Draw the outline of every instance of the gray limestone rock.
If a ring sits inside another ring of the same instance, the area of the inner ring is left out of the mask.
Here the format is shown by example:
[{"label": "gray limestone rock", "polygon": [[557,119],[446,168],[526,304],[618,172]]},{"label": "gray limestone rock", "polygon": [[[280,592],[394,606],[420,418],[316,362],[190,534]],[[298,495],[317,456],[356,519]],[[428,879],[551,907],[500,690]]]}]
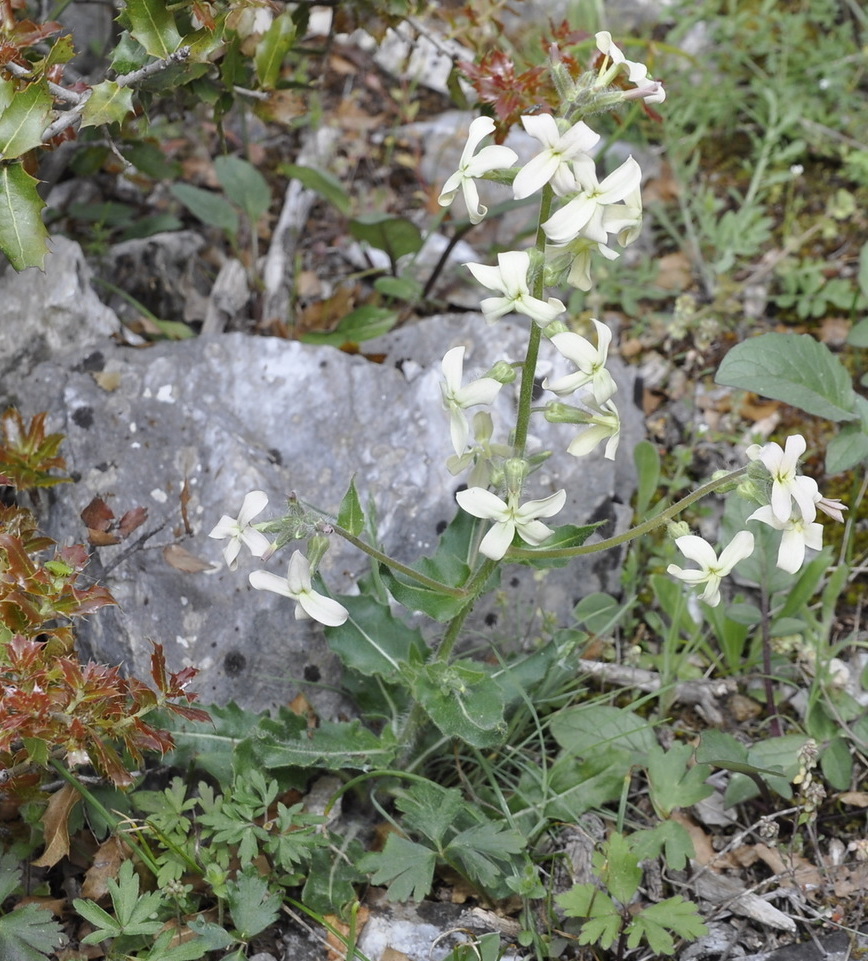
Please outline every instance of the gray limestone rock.
[{"label": "gray limestone rock", "polygon": [[[232,334],[136,349],[111,343],[63,351],[38,365],[27,375],[5,378],[4,393],[16,398],[25,416],[48,409],[50,429],[65,432],[64,454],[78,483],[52,489],[46,530],[63,543],[81,542],[87,534],[79,514],[93,497],[101,497],[118,517],[135,506],[147,506],[150,518],[126,543],[96,549],[89,572],[112,590],[120,607],[99,612],[80,631],[85,653],[147,677],[151,640],[164,644],[172,670],[191,663],[202,670],[195,686],[205,704],[235,701],[256,710],[287,701],[304,681],[338,686],[341,674],[317,624],[294,619],[294,605],[275,595],[250,589],[246,576],[261,563],[245,555],[234,574],[222,562],[219,542],[206,536],[223,513],[236,515],[246,492],[259,487],[270,495],[275,517],[289,492],[334,513],[353,473],[364,502],[376,502],[379,537],[386,550],[406,562],[432,550],[440,530],[455,514],[454,494],[460,483],[443,466],[451,451],[446,418],[440,407],[440,358],[451,345],[467,345],[466,372],[482,372],[497,359],[519,360],[526,322],[506,319],[490,328],[475,313],[431,318],[365,347],[386,354],[385,363],[281,339]],[[517,564],[505,570],[500,601],[474,612],[473,626],[499,646],[532,644],[542,610],[566,624],[575,601],[595,589],[618,590],[618,557],[597,555],[543,576]],[[560,452],[532,477],[530,496],[543,496],[565,486],[569,498],[558,522],[610,521],[609,530],[626,522],[632,485],[631,450],[640,435],[640,418],[632,403],[631,379],[615,357],[610,366],[619,384],[625,436],[615,465],[597,455],[577,460]],[[353,593],[355,580],[367,567],[363,556],[336,538],[320,569],[332,593]],[[322,715],[333,717],[348,709],[339,696],[319,687],[307,692]],[[540,422],[539,443],[564,450],[573,428]],[[510,416],[509,387],[498,400],[501,415]],[[271,570],[284,570],[289,551],[269,564]],[[554,372],[565,362],[556,355],[543,361]]]}]

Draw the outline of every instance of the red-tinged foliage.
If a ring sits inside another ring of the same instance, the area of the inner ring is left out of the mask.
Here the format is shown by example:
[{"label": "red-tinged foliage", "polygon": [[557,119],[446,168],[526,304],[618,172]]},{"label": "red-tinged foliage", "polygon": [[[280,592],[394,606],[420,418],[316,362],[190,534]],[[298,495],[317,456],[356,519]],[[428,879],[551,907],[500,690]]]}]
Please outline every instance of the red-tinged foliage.
[{"label": "red-tinged foliage", "polygon": [[[144,752],[164,753],[174,745],[170,734],[145,721],[156,710],[170,711],[191,720],[209,721],[207,712],[191,706],[196,697],[185,689],[197,672],[189,666],[176,673],[168,672],[162,647],[155,644],[150,664],[155,688],[138,679],[122,677],[119,668],[91,662],[80,663],[73,649],[73,620],[115,602],[109,591],[100,585],[80,586],[79,582],[90,557],[82,544],[58,549],[53,541],[39,534],[33,514],[22,507],[0,507],[0,769],[7,779],[5,792],[32,791],[31,769],[44,767],[53,759],[88,760],[118,787],[132,785],[127,758],[140,765]],[[23,461],[43,472],[64,465],[58,454],[61,435],[44,435],[44,413],[36,416],[27,428],[17,411],[7,411],[1,419],[5,446],[0,448],[0,469],[4,483],[12,473],[20,478]],[[119,524],[128,534],[146,519],[146,510],[137,507],[124,515]],[[96,524],[112,523],[113,515],[95,506],[92,517]],[[43,561],[39,555],[54,548],[53,558]]]},{"label": "red-tinged foliage", "polygon": [[[66,469],[65,459],[57,453],[64,436],[59,433],[45,434],[46,413],[42,412],[32,418],[29,425],[25,425],[24,419],[16,409],[10,408],[5,411],[0,419],[0,484],[11,486],[22,491],[68,482],[71,478],[53,476],[49,472],[55,469]],[[10,58],[3,59],[3,49],[7,42],[0,40],[0,63],[8,62]]]},{"label": "red-tinged foliage", "polygon": [[117,522],[113,512],[101,497],[94,497],[79,515],[88,528],[88,541],[95,546],[104,546],[118,544],[146,521],[148,515],[147,508],[137,507],[127,511]]},{"label": "red-tinged foliage", "polygon": [[502,140],[506,130],[516,122],[522,113],[539,108],[540,103],[549,103],[554,92],[547,68],[541,66],[533,67],[517,74],[515,65],[509,56],[498,49],[484,55],[478,64],[460,61],[458,66],[475,88],[482,102],[492,105],[502,131],[498,132],[498,141]]}]

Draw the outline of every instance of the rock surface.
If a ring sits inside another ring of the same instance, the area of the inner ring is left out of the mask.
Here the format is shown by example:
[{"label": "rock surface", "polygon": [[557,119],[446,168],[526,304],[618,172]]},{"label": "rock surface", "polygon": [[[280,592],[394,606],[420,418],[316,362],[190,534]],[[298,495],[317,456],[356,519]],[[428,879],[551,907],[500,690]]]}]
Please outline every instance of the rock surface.
[{"label": "rock surface", "polygon": [[[80,632],[86,654],[146,676],[151,640],[164,644],[172,670],[189,663],[202,669],[195,685],[205,703],[237,702],[257,710],[288,700],[303,682],[339,684],[339,671],[317,624],[295,620],[292,602],[248,587],[247,574],[261,563],[245,555],[234,574],[221,562],[221,543],[206,536],[223,512],[235,516],[246,492],[257,487],[268,492],[275,517],[289,492],[334,513],[354,472],[362,500],[376,502],[380,541],[401,560],[411,561],[434,548],[438,530],[455,514],[454,494],[462,480],[449,475],[444,463],[451,451],[446,418],[440,407],[440,358],[451,345],[467,345],[466,372],[483,371],[498,358],[518,360],[526,330],[524,319],[489,327],[475,314],[434,317],[365,346],[387,356],[382,364],[327,348],[237,333],[137,349],[119,345],[107,337],[111,312],[93,312],[96,323],[79,325],[77,348],[60,336],[48,360],[41,346],[31,368],[24,361],[3,380],[3,400],[14,400],[26,416],[47,409],[50,429],[65,432],[64,454],[77,483],[52,490],[46,530],[63,543],[81,542],[87,534],[79,515],[93,497],[102,497],[117,517],[138,505],[149,508],[149,520],[123,544],[95,549],[90,572],[112,590],[120,606],[93,617]],[[474,612],[474,623],[493,644],[527,644],[536,636],[540,609],[565,624],[577,599],[595,589],[618,590],[617,557],[598,556],[541,577],[518,565],[504,572],[502,604]],[[614,361],[625,434],[615,465],[597,455],[579,460],[558,453],[532,478],[532,496],[543,496],[565,486],[569,497],[559,522],[625,521],[632,483],[631,450],[641,431],[628,373]],[[331,593],[351,593],[366,564],[363,556],[336,540],[320,568]],[[572,428],[538,423],[541,444],[562,450],[572,435]],[[344,709],[339,697],[320,688],[310,698],[326,717]],[[497,403],[507,423],[511,401],[507,387]],[[271,570],[284,570],[288,552],[270,563]],[[27,324],[39,326],[42,316],[26,310]],[[82,263],[72,256],[69,269],[80,275]],[[549,364],[566,363],[553,352]]]}]

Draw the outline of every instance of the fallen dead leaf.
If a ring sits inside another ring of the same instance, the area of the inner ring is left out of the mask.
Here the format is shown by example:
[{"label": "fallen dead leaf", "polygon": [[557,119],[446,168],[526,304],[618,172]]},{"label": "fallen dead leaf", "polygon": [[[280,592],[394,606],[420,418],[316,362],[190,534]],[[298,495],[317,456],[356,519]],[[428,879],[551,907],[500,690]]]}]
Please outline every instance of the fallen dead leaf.
[{"label": "fallen dead leaf", "polygon": [[185,573],[197,573],[208,570],[212,570],[216,566],[194,555],[178,544],[170,544],[163,548],[162,552],[165,560],[173,568]]},{"label": "fallen dead leaf", "polygon": [[121,383],[121,375],[119,371],[99,371],[97,372],[91,372],[95,381],[100,388],[108,392],[118,389]]},{"label": "fallen dead leaf", "polygon": [[837,799],[843,803],[853,806],[863,808],[868,807],[868,792],[861,791],[855,791],[851,792],[845,792],[839,795]]},{"label": "fallen dead leaf", "polygon": [[42,817],[45,841],[45,848],[42,855],[31,863],[37,867],[51,867],[69,853],[68,818],[73,807],[80,799],[81,795],[70,783],[65,785],[51,796]]},{"label": "fallen dead leaf", "polygon": [[111,837],[101,844],[94,854],[91,865],[85,874],[85,878],[81,890],[81,897],[94,900],[99,900],[108,893],[107,881],[117,878],[121,863],[129,857],[129,848],[117,837]]},{"label": "fallen dead leaf", "polygon": [[666,290],[684,290],[690,287],[693,281],[693,270],[689,258],[681,251],[665,255],[658,260],[658,273],[655,281],[656,285]]},{"label": "fallen dead leaf", "polygon": [[[335,959],[346,960],[346,943],[329,930],[327,941],[329,949],[328,954],[329,961]],[[324,919],[329,925],[346,938],[350,932],[350,927],[337,916],[328,914]],[[362,906],[358,911],[355,918],[354,933],[357,938],[367,922],[369,914],[368,909]]]}]

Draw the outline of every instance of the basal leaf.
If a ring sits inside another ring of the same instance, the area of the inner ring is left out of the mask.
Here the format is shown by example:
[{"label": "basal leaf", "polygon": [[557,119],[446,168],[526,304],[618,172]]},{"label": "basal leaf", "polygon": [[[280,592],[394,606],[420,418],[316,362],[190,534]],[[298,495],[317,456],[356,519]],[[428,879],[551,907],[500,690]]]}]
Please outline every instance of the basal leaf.
[{"label": "basal leaf", "polygon": [[830,349],[809,335],[766,333],[739,343],[726,355],[717,372],[716,381],[721,384],[752,391],[789,404],[816,416],[836,421],[854,420],[854,396],[851,375]]},{"label": "basal leaf", "polygon": [[422,901],[431,890],[436,859],[435,852],[424,846],[390,832],[383,850],[365,855],[358,864],[360,870],[373,873],[371,879],[374,884],[388,883],[387,895],[389,899],[399,901],[413,900]]},{"label": "basal leaf", "polygon": [[697,906],[693,902],[687,901],[679,895],[644,907],[634,916],[628,929],[627,947],[632,949],[638,946],[642,940],[646,940],[654,955],[671,954],[675,951],[675,941],[671,934],[688,941],[707,935],[708,929],[699,915]]},{"label": "basal leaf", "polygon": [[398,313],[391,309],[379,307],[369,304],[364,304],[342,318],[334,331],[308,331],[300,338],[303,343],[340,347],[349,343],[358,343],[384,335],[394,326],[398,319]]},{"label": "basal leaf", "polygon": [[375,248],[384,251],[393,263],[406,254],[416,253],[422,247],[423,239],[419,228],[407,218],[378,213],[363,215],[351,221],[349,225],[350,232],[355,239],[366,242]]},{"label": "basal leaf", "polygon": [[29,150],[42,144],[44,132],[49,123],[52,106],[52,98],[47,85],[47,81],[30,82],[24,89],[14,93],[8,105],[0,114],[0,159],[11,160],[18,157]]},{"label": "basal leaf", "polygon": [[551,732],[558,744],[568,753],[581,756],[588,756],[612,750],[622,750],[634,752],[642,761],[658,743],[648,722],[632,711],[601,704],[590,703],[565,709],[554,716],[551,725]]},{"label": "basal leaf", "polygon": [[271,203],[271,192],[267,182],[261,173],[249,162],[241,158],[232,156],[219,156],[214,161],[215,173],[228,198],[245,212],[254,226],[268,210]]},{"label": "basal leaf", "polygon": [[181,35],[178,31],[173,13],[164,0],[126,0],[125,15],[129,22],[131,35],[152,56],[164,59],[177,50],[181,43]]},{"label": "basal leaf", "polygon": [[239,229],[239,220],[237,212],[224,197],[216,193],[183,183],[172,184],[170,189],[172,194],[197,217],[205,223],[223,230],[233,239],[237,236]]},{"label": "basal leaf", "polygon": [[704,782],[712,773],[710,765],[698,764],[690,766],[694,748],[689,744],[675,743],[667,752],[657,746],[649,753],[647,761],[647,771],[650,784],[652,804],[660,816],[667,817],[677,808],[686,808],[713,794],[713,788]]},{"label": "basal leaf", "polygon": [[133,90],[128,87],[122,87],[110,80],[106,80],[93,87],[91,95],[83,107],[81,127],[96,126],[122,121],[133,111]]},{"label": "basal leaf", "polygon": [[267,880],[263,877],[240,874],[237,879],[228,883],[227,902],[232,916],[232,920],[242,939],[246,941],[263,931],[277,920],[281,906],[281,899],[277,894],[270,892]]},{"label": "basal leaf", "polygon": [[504,703],[500,686],[486,671],[480,662],[456,661],[451,663],[434,662],[420,666],[411,680],[414,696],[443,734],[460,739],[476,747],[491,747],[501,743],[505,732],[503,717]]},{"label": "basal leaf", "polygon": [[397,752],[397,746],[393,737],[375,734],[362,726],[360,721],[344,722],[321,721],[318,727],[291,740],[277,741],[269,738],[257,742],[256,751],[258,757],[266,768],[296,767],[335,770],[351,769],[364,771],[379,767],[388,767]]},{"label": "basal leaf", "polygon": [[0,956],[5,961],[46,961],[47,956],[60,947],[64,937],[62,928],[49,911],[31,903],[0,917]]},{"label": "basal leaf", "polygon": [[17,271],[30,267],[43,268],[45,256],[48,252],[47,242],[48,234],[42,222],[40,213],[45,204],[36,190],[37,181],[26,172],[20,162],[0,163],[0,249]]}]

